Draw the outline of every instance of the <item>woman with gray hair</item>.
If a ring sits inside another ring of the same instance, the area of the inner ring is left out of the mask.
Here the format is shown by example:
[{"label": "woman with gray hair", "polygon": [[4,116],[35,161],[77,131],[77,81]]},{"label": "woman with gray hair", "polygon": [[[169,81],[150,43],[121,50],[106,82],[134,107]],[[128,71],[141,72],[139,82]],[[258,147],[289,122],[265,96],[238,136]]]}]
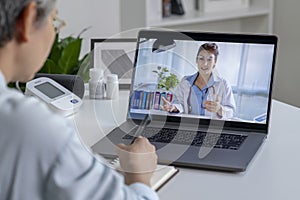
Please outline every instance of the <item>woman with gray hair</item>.
[{"label": "woman with gray hair", "polygon": [[[132,171],[125,173],[125,184],[122,176],[106,165],[104,160],[93,155],[80,141],[73,127],[64,119],[54,114],[43,104],[36,99],[23,96],[23,94],[6,86],[10,82],[20,81],[25,82],[33,78],[35,73],[40,69],[49,54],[55,35],[54,21],[56,17],[55,0],[0,0],[0,128],[0,199],[11,200],[28,199],[58,199],[80,199],[84,200],[99,199],[158,199],[157,194],[149,188],[152,171],[136,173]],[[120,143],[119,148],[120,155],[143,153],[143,155],[150,155],[151,164],[155,167],[157,158],[154,147],[146,138],[137,138],[134,143],[128,146]],[[141,169],[141,163],[137,162],[134,157],[130,156],[128,161],[133,169]]]}]

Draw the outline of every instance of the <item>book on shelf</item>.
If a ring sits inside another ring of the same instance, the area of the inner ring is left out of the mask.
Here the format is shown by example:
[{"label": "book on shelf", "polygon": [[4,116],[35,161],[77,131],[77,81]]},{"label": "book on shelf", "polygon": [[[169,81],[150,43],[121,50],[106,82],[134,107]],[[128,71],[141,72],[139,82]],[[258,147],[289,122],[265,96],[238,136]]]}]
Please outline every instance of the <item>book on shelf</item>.
[{"label": "book on shelf", "polygon": [[[173,166],[163,165],[159,165],[158,163],[156,170],[155,170],[151,179],[151,188],[156,191],[157,191],[163,187],[161,186],[163,186],[179,172],[179,169],[178,169]],[[120,163],[118,158],[116,159],[114,159],[109,162],[112,166],[115,169],[120,172],[122,171],[121,168]]]},{"label": "book on shelf", "polygon": [[167,98],[166,99],[170,102],[172,102],[173,96],[171,93],[167,93]]},{"label": "book on shelf", "polygon": [[150,110],[151,109],[160,110],[163,105],[162,97],[163,97],[169,101],[171,102],[173,98],[173,94],[167,91],[168,92],[160,91],[151,91],[135,90],[132,95],[131,100],[131,108],[134,109]]}]

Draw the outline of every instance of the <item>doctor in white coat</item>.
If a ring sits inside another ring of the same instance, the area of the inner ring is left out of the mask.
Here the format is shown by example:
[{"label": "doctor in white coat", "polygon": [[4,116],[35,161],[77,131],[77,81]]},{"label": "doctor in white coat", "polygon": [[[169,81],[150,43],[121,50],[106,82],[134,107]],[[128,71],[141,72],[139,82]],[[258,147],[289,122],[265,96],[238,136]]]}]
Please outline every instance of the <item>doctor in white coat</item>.
[{"label": "doctor in white coat", "polygon": [[198,68],[198,72],[192,75],[184,77],[174,91],[174,97],[171,103],[164,98],[163,99],[164,105],[163,107],[164,111],[206,116],[213,118],[224,119],[233,118],[236,106],[231,87],[227,80],[220,76],[217,71],[216,68],[217,59],[219,54],[218,46],[214,43],[206,43],[201,45],[197,54],[196,61]]}]

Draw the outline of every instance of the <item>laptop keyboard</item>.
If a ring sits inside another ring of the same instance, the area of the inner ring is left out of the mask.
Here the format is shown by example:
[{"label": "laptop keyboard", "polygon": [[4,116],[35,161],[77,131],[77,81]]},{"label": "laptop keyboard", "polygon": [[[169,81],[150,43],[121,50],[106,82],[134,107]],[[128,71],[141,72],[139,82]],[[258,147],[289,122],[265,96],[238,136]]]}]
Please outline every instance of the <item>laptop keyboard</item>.
[{"label": "laptop keyboard", "polygon": [[[227,149],[234,150],[238,150],[241,145],[247,137],[247,135],[229,134],[224,133],[220,134],[214,133],[209,133],[201,131],[197,131],[181,130],[166,128],[160,128],[146,127],[143,132],[142,136],[148,138],[150,142],[170,143],[177,144],[197,146],[201,146],[213,148]],[[123,139],[133,139],[137,128],[135,128],[129,133],[124,136]]]}]

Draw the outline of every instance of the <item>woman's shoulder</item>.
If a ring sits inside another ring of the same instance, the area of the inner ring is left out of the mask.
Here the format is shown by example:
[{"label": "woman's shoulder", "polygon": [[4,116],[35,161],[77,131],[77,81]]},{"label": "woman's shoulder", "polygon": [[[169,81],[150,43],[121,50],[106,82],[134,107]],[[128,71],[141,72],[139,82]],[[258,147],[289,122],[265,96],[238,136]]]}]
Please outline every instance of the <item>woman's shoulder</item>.
[{"label": "woman's shoulder", "polygon": [[221,76],[215,76],[214,78],[215,80],[214,85],[218,88],[224,88],[225,90],[226,91],[230,91],[231,89],[232,91],[231,86],[229,82],[225,77]]},{"label": "woman's shoulder", "polygon": [[[51,112],[45,104],[33,97],[27,97],[20,93],[15,91],[5,91],[4,94],[1,90],[0,97],[0,123],[1,131],[0,138],[2,146],[0,149],[9,149],[9,154],[13,157],[17,156],[24,161],[29,159],[35,163],[43,163],[43,170],[46,172],[56,159],[72,140],[72,138],[76,135],[75,129],[70,126],[65,119]],[[8,148],[12,146],[15,148]]]},{"label": "woman's shoulder", "polygon": [[182,78],[181,82],[185,82],[190,83],[192,81],[194,81],[194,78],[195,80],[198,75],[198,71],[197,73],[191,75],[187,75]]},{"label": "woman's shoulder", "polygon": [[30,96],[26,96],[21,93],[20,92],[13,89],[9,89],[1,93],[0,98],[1,107],[0,110],[2,116],[6,114],[7,117],[12,116],[18,117],[17,116],[21,115],[25,118],[23,119],[32,118],[36,118],[36,116],[45,115],[50,115],[50,112],[47,106],[42,102],[36,98]]},{"label": "woman's shoulder", "polygon": [[189,81],[191,79],[196,79],[197,75],[198,77],[198,72],[195,73],[190,75],[188,75],[184,76],[182,80],[188,80]]},{"label": "woman's shoulder", "polygon": [[49,143],[60,146],[60,142],[65,142],[70,136],[73,131],[71,127],[67,123],[66,119],[53,113],[44,103],[37,99],[33,97],[29,97],[25,96],[19,92],[10,89],[0,94],[0,119],[1,129],[4,130],[4,129],[8,132],[10,129],[10,137],[14,138],[20,138],[23,142],[33,143],[31,142],[36,141],[36,145],[40,144],[42,146]]},{"label": "woman's shoulder", "polygon": [[222,76],[217,72],[213,72],[213,77],[215,82],[219,82],[223,84],[229,85],[229,81],[223,76]]},{"label": "woman's shoulder", "polygon": [[184,76],[181,80],[179,84],[181,87],[185,87],[190,86],[189,82],[191,82],[189,80],[190,76]]}]

